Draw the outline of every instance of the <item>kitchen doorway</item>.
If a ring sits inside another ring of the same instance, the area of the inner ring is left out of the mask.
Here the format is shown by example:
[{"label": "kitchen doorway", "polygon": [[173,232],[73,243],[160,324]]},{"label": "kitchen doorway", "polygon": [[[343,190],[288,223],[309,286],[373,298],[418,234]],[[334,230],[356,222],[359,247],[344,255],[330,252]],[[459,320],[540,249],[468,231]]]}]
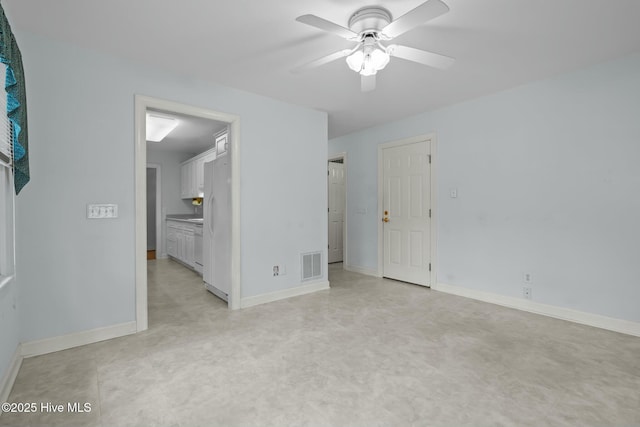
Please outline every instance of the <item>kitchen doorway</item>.
[{"label": "kitchen doorway", "polygon": [[[136,212],[135,216],[136,278],[136,315],[137,331],[142,331],[148,329],[147,248],[147,205],[146,188],[147,180],[146,167],[147,163],[146,128],[146,110],[157,110],[212,120],[226,123],[230,130],[229,149],[232,153],[240,153],[239,142],[240,118],[236,116],[207,109],[140,95],[135,95],[135,204]],[[230,309],[238,309],[240,305],[241,286],[240,251],[240,155],[233,155],[231,159],[231,239],[231,288],[228,296]]]}]

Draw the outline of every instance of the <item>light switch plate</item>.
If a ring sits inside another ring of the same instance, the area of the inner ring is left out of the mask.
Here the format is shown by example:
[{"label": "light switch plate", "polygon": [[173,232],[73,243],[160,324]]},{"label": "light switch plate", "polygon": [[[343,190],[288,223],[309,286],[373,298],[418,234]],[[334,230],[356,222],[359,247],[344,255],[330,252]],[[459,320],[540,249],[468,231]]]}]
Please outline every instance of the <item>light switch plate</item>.
[{"label": "light switch plate", "polygon": [[118,217],[118,204],[87,204],[87,218],[92,219],[109,219]]}]

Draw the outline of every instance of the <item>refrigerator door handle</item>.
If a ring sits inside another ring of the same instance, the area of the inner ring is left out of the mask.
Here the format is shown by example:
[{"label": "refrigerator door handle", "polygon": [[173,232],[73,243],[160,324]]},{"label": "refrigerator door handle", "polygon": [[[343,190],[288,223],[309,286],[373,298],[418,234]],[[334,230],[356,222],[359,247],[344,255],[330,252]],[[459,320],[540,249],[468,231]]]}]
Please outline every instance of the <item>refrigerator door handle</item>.
[{"label": "refrigerator door handle", "polygon": [[209,196],[208,202],[209,220],[207,224],[209,231],[210,235],[213,236],[214,226],[214,217],[213,212],[214,202],[214,198],[213,194]]}]

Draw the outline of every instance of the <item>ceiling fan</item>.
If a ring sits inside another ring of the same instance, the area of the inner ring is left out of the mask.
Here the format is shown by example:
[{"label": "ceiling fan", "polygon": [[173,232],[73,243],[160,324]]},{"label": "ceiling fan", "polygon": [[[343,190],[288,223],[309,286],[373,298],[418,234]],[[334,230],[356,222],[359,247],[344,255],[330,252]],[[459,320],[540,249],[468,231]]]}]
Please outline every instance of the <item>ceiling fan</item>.
[{"label": "ceiling fan", "polygon": [[354,48],[341,50],[315,60],[293,69],[294,73],[306,71],[345,57],[349,68],[361,75],[361,88],[362,92],[374,90],[376,85],[376,73],[384,68],[389,62],[392,56],[443,70],[448,68],[454,63],[455,59],[447,56],[410,47],[393,44],[385,46],[381,42],[390,40],[412,29],[449,11],[449,7],[440,0],[428,0],[396,20],[392,20],[390,12],[382,7],[372,6],[361,8],[352,15],[348,23],[349,29],[332,22],[311,14],[300,16],[295,20],[342,37],[358,43]]}]

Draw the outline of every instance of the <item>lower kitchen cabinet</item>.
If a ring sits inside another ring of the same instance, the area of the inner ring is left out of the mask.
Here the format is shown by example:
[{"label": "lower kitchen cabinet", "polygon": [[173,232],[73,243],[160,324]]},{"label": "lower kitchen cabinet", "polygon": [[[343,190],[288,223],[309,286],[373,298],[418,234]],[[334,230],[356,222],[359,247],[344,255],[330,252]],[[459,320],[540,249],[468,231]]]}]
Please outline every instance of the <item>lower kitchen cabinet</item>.
[{"label": "lower kitchen cabinet", "polygon": [[166,242],[167,254],[174,258],[178,258],[177,245],[177,235],[180,228],[172,222],[167,221]]},{"label": "lower kitchen cabinet", "polygon": [[195,237],[194,237],[196,225],[178,221],[167,220],[166,225],[167,228],[166,239],[167,254],[171,257],[189,267],[196,270],[195,259]]},{"label": "lower kitchen cabinet", "polygon": [[191,267],[195,269],[195,260],[194,255],[195,251],[194,244],[194,230],[190,230],[187,234],[186,232],[184,238],[185,239],[184,244],[184,262]]}]

